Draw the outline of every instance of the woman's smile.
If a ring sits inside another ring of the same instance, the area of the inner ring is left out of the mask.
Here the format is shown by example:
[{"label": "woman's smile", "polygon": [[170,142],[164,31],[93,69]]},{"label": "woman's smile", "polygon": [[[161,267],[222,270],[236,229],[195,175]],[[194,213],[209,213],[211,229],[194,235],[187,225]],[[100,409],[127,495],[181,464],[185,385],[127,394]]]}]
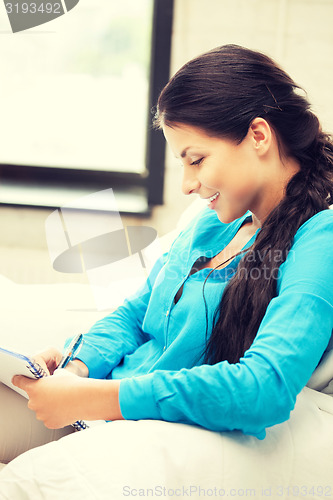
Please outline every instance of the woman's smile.
[{"label": "woman's smile", "polygon": [[212,196],[204,199],[208,200],[208,207],[212,209],[214,209],[216,205],[218,199],[220,195],[219,191]]}]

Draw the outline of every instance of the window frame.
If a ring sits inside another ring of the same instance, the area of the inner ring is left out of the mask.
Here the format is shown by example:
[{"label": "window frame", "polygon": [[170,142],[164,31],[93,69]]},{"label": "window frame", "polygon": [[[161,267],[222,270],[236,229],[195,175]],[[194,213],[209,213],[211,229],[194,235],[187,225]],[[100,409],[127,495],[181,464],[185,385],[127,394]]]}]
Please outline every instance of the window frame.
[{"label": "window frame", "polygon": [[[140,196],[146,200],[146,208],[135,212],[128,210],[124,207],[119,207],[120,213],[149,215],[153,205],[163,204],[163,197],[165,166],[165,141],[162,133],[153,129],[152,124],[152,110],[156,103],[160,92],[169,79],[173,14],[174,0],[153,0],[153,18],[148,99],[146,139],[145,169],[143,173],[126,172],[57,167],[0,163],[0,180],[24,184],[25,188],[40,186],[48,186],[71,189],[75,195],[75,189],[87,189],[92,192],[108,188],[112,188],[117,196],[117,191],[130,196]],[[0,199],[0,205],[41,206],[32,204],[4,201]],[[56,204],[44,205],[43,208],[54,208]]]}]

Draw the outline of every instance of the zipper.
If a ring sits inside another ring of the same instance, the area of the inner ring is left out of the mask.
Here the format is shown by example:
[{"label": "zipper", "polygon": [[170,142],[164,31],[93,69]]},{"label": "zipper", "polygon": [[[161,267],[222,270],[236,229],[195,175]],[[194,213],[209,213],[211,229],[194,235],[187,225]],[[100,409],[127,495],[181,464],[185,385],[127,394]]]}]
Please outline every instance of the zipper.
[{"label": "zipper", "polygon": [[[189,273],[193,266],[196,261],[200,256],[191,261],[191,266],[188,266],[186,275],[182,278],[177,286],[173,289],[172,296],[169,306],[165,314],[166,318],[165,320],[164,335],[165,340],[164,342],[163,353],[168,346],[168,331],[170,316],[171,311],[176,304],[174,302],[174,298],[176,294],[180,287],[184,285],[186,281],[189,277]],[[226,243],[224,249],[234,237],[240,228],[251,216],[249,215],[239,222],[227,243]],[[203,250],[201,256],[207,257]]]}]

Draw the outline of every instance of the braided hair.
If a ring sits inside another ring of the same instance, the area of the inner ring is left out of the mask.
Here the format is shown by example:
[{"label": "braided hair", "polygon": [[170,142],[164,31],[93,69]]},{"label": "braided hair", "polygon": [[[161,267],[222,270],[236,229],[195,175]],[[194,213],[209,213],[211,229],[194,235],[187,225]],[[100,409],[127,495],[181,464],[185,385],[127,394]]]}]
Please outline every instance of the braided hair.
[{"label": "braided hair", "polygon": [[[333,203],[333,142],[331,137],[323,132],[318,119],[311,109],[305,93],[272,59],[261,53],[236,45],[225,45],[203,54],[188,62],[172,77],[159,96],[154,123],[156,127],[178,123],[199,127],[212,136],[230,139],[240,144],[247,134],[252,121],[257,117],[263,117],[274,131],[278,144],[280,157],[294,158],[300,164],[300,169],[289,181],[285,189],[285,196],[265,219],[253,245],[244,254],[233,277],[229,280],[214,316],[212,333],[207,341],[204,354],[204,362],[213,364],[223,360],[236,364],[254,340],[269,303],[277,294],[277,277],[280,265],[284,262],[293,243],[294,236],[300,226],[317,213],[330,207]],[[256,279],[247,279],[255,274]]]}]

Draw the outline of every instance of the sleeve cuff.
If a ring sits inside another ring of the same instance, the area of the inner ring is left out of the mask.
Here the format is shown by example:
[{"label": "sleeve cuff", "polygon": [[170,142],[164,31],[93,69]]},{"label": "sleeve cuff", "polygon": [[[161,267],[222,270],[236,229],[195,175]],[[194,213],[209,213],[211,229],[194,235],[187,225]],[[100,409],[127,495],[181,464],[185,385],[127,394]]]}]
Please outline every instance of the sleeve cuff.
[{"label": "sleeve cuff", "polygon": [[122,379],[120,383],[119,392],[119,401],[120,409],[124,419],[131,420],[149,419],[162,420],[160,412],[155,402],[153,391],[153,374],[150,374],[141,376]]},{"label": "sleeve cuff", "polygon": [[102,363],[96,365],[96,358],[97,354],[95,349],[84,349],[86,350],[81,352],[73,359],[77,359],[83,362],[88,367],[89,373],[89,378],[102,379],[106,378],[110,370],[106,370]]},{"label": "sleeve cuff", "polygon": [[[107,377],[111,370],[110,365],[111,364],[103,363],[103,358],[100,352],[93,346],[85,342],[80,350],[79,354],[73,359],[78,359],[84,363],[85,363],[88,368],[89,372],[89,378],[99,379],[103,379]],[[72,338],[66,340],[64,346],[64,350],[67,348]]]}]

